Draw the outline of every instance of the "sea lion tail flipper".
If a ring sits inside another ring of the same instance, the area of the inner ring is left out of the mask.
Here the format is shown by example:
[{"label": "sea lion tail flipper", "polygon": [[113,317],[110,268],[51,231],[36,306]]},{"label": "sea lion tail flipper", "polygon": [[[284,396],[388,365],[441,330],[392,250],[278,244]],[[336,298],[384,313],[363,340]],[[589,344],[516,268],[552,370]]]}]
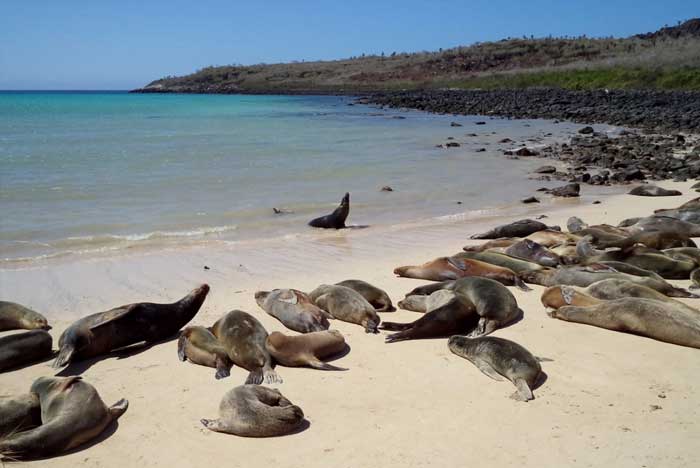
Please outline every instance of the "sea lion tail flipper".
[{"label": "sea lion tail flipper", "polygon": [[122,398],[113,405],[109,407],[109,413],[113,421],[119,418],[128,408],[128,400]]},{"label": "sea lion tail flipper", "polygon": [[262,368],[258,368],[249,372],[249,374],[245,382],[245,384],[253,384],[258,385],[262,383],[264,379],[263,373],[263,369]]},{"label": "sea lion tail flipper", "polygon": [[185,355],[185,350],[187,342],[187,338],[185,335],[181,334],[178,340],[178,344],[177,351],[179,360],[183,362],[187,360],[186,353]]},{"label": "sea lion tail flipper", "polygon": [[232,366],[231,362],[220,358],[217,358],[215,362],[216,363],[216,367],[215,380],[219,380],[230,376],[230,369]]},{"label": "sea lion tail flipper", "polygon": [[220,420],[201,419],[200,422],[201,422],[203,426],[212,431],[217,432],[222,432],[220,422]]},{"label": "sea lion tail flipper", "polygon": [[380,326],[381,329],[391,331],[401,331],[406,330],[411,328],[413,324],[411,323],[406,323],[386,322],[382,322]]},{"label": "sea lion tail flipper", "polygon": [[310,360],[308,364],[312,368],[320,370],[333,371],[346,371],[349,369],[345,368],[337,367],[319,360]]},{"label": "sea lion tail flipper", "polygon": [[56,358],[52,364],[52,367],[56,369],[68,365],[71,361],[72,357],[75,352],[75,349],[73,345],[64,344],[59,350],[58,354]]},{"label": "sea lion tail flipper", "polygon": [[523,291],[533,291],[531,290],[533,289],[526,285],[524,281],[519,276],[515,275],[514,278],[514,285]]},{"label": "sea lion tail flipper", "polygon": [[554,362],[554,360],[549,358],[537,356],[535,356],[535,359],[539,362]]},{"label": "sea lion tail flipper", "polygon": [[474,358],[472,361],[477,368],[483,373],[493,379],[502,382],[503,378],[489,363],[482,359],[478,358]]},{"label": "sea lion tail flipper", "polygon": [[386,336],[385,341],[385,343],[392,343],[407,340],[411,339],[410,338],[410,329],[409,329],[402,331]]},{"label": "sea lion tail flipper", "polygon": [[510,397],[519,401],[529,401],[535,399],[529,386],[525,380],[521,378],[519,378],[514,381],[514,383],[518,390]]}]

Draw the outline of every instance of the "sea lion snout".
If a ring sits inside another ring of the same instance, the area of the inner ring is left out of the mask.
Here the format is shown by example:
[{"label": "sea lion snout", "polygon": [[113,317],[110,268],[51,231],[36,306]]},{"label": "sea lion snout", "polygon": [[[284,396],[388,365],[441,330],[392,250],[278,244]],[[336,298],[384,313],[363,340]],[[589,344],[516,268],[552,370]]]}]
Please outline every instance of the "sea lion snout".
[{"label": "sea lion snout", "polygon": [[207,295],[210,291],[210,286],[207,284],[205,283],[196,288],[196,293],[198,294],[202,294]]}]

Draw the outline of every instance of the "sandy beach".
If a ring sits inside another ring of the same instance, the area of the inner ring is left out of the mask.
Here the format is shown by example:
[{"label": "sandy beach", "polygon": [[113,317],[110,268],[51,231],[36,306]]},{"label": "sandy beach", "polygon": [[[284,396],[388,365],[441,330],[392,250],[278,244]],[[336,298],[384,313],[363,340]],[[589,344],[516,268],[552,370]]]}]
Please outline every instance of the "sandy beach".
[{"label": "sandy beach", "polygon": [[[507,398],[515,390],[510,383],[490,380],[469,362],[450,353],[443,339],[384,344],[384,335],[366,335],[362,327],[334,320],[331,327],[341,331],[352,350],[334,364],[349,368],[348,372],[325,372],[302,368],[276,368],[284,382],[277,387],[286,397],[303,408],[310,426],[294,435],[267,439],[251,439],[209,432],[198,420],[216,417],[221,395],[244,382],[247,372],[235,366],[228,379],[214,380],[214,370],[177,360],[176,339],[145,349],[111,355],[74,366],[60,375],[78,373],[95,386],[108,405],[123,397],[129,400],[129,410],[95,442],[57,458],[26,463],[30,466],[73,467],[112,467],[139,466],[176,468],[193,466],[288,467],[558,466],[673,467],[697,466],[695,442],[700,431],[698,406],[700,378],[697,350],[635,336],[549,318],[540,302],[541,287],[535,285],[530,293],[511,288],[525,314],[524,320],[494,334],[520,343],[536,355],[552,360],[542,364],[548,378],[528,404]],[[0,270],[0,297],[24,304],[46,315],[53,326],[54,348],[62,330],[77,317],[136,301],[174,302],[200,283],[209,283],[212,292],[191,324],[210,325],[228,310],[241,309],[252,313],[269,331],[291,332],[257,306],[252,295],[257,290],[290,287],[308,291],[319,285],[357,277],[385,289],[395,303],[422,281],[393,277],[392,268],[455,253],[471,241],[467,237],[489,226],[519,219],[494,217],[415,227],[339,231],[314,239],[288,239],[224,247],[177,249],[27,265]],[[616,195],[598,198],[603,202],[594,206],[587,197],[527,208],[533,216],[547,213],[546,223],[564,225],[573,214],[590,223],[616,223],[625,218],[650,214],[654,209],[674,207],[697,196],[688,183],[663,182],[660,187],[681,189],[683,196],[651,198]],[[47,362],[0,375],[0,396],[26,392],[36,377],[55,374]],[[400,322],[418,319],[416,312],[397,311],[381,318]],[[687,287],[688,281],[672,282]]]}]

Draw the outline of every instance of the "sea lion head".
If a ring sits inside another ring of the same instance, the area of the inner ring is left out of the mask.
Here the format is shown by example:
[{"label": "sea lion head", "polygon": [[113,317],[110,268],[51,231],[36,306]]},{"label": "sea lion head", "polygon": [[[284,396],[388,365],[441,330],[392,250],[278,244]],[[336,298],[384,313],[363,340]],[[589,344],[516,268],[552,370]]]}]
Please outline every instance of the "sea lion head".
[{"label": "sea lion head", "polygon": [[41,315],[31,310],[27,309],[21,320],[25,328],[29,330],[37,329],[46,330],[51,330],[52,327],[49,325],[47,319]]},{"label": "sea lion head", "polygon": [[262,308],[265,301],[269,295],[271,291],[256,291],[254,295],[256,303]]}]

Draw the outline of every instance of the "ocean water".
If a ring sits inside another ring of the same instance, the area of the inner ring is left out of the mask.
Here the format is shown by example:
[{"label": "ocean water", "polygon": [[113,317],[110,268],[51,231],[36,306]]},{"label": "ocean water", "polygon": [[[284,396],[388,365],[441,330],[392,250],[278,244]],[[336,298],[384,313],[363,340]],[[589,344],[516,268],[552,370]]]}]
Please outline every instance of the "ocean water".
[{"label": "ocean water", "polygon": [[[528,179],[526,173],[544,161],[528,157],[513,161],[502,156],[502,149],[546,143],[571,133],[580,126],[563,123],[433,115],[414,111],[398,111],[351,104],[347,97],[180,95],[144,95],[115,92],[0,92],[0,264],[71,255],[208,242],[227,242],[315,234],[306,224],[309,219],[332,211],[346,191],[351,193],[350,226],[389,226],[465,217],[506,209],[544,183]],[[443,149],[434,147],[450,137],[463,145],[459,148]],[[274,215],[273,206],[292,213]],[[394,188],[393,192],[379,191],[385,184]],[[498,143],[506,136],[518,143]],[[452,121],[464,126],[450,127]]]}]

